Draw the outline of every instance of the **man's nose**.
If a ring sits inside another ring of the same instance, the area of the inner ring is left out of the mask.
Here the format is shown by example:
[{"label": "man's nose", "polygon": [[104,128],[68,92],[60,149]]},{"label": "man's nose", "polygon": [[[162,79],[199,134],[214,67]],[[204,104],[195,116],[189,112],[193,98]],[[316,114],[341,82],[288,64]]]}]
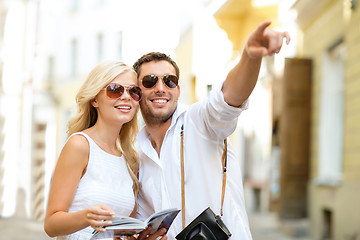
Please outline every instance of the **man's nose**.
[{"label": "man's nose", "polygon": [[156,83],[155,87],[157,91],[164,91],[165,87],[166,87],[162,78],[163,77],[158,77],[158,81]]}]

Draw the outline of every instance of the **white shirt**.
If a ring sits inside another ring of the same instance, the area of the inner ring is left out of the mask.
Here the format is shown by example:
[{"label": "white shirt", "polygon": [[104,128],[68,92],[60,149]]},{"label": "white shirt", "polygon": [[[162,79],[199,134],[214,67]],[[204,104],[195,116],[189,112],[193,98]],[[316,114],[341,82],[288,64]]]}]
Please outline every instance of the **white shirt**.
[{"label": "white shirt", "polygon": [[[230,135],[236,128],[238,116],[247,107],[247,102],[240,108],[229,106],[225,101],[220,86],[210,93],[209,97],[188,107],[179,104],[172,118],[171,124],[165,135],[160,152],[160,159],[147,136],[144,128],[138,133],[137,138],[140,149],[140,168],[139,177],[141,188],[138,197],[139,206],[138,217],[144,219],[155,212],[174,207],[181,210],[181,179],[180,138],[181,126],[184,125],[184,151],[185,173],[185,192],[186,226],[203,211],[209,206],[218,215],[220,214],[222,182],[222,169],[221,158],[224,148],[224,139]],[[232,234],[231,239],[236,240],[252,239],[245,207],[241,172],[239,162],[234,153],[230,140],[228,146],[227,178],[222,219]],[[182,229],[181,213],[178,214],[167,234],[169,239],[173,239]]]}]

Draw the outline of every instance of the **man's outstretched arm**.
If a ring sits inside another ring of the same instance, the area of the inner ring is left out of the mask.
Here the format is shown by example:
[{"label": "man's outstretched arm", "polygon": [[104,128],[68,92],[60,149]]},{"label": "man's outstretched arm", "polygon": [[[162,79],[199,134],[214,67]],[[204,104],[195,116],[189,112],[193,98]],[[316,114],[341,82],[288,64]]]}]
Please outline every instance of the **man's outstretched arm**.
[{"label": "man's outstretched arm", "polygon": [[240,61],[229,73],[223,85],[222,91],[223,91],[225,101],[232,106],[238,107],[249,97],[255,86],[257,81],[263,56],[270,56],[279,52],[285,38],[287,45],[291,41],[288,32],[278,32],[268,28],[271,23],[269,20],[260,24],[250,35],[246,42]]}]

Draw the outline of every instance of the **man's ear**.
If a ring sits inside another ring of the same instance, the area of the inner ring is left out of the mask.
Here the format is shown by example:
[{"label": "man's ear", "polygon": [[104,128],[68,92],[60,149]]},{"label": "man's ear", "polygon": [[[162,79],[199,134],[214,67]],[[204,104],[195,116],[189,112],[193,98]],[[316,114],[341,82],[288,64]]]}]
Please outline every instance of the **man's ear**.
[{"label": "man's ear", "polygon": [[180,98],[180,85],[177,86],[178,90],[178,101]]},{"label": "man's ear", "polygon": [[97,106],[98,108],[98,104],[96,100],[97,99],[92,99],[94,100],[91,100],[91,105],[96,108]]}]

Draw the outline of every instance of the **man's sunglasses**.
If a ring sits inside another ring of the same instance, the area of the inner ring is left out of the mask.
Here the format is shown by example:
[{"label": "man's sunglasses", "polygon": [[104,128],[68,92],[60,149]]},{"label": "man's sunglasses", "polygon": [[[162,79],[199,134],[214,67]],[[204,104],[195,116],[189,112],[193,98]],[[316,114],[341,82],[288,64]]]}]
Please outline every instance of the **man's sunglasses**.
[{"label": "man's sunglasses", "polygon": [[[143,77],[142,81],[142,85],[146,88],[151,88],[155,86],[160,77],[152,74],[151,75],[147,75]],[[163,81],[166,86],[170,88],[176,88],[178,84],[178,80],[177,76],[173,75],[164,75],[162,78]]]},{"label": "man's sunglasses", "polygon": [[111,83],[106,87],[103,89],[105,90],[107,96],[112,99],[117,99],[121,97],[124,93],[125,89],[132,99],[136,101],[140,101],[141,99],[141,90],[139,87],[135,86],[125,86],[115,83]]}]

